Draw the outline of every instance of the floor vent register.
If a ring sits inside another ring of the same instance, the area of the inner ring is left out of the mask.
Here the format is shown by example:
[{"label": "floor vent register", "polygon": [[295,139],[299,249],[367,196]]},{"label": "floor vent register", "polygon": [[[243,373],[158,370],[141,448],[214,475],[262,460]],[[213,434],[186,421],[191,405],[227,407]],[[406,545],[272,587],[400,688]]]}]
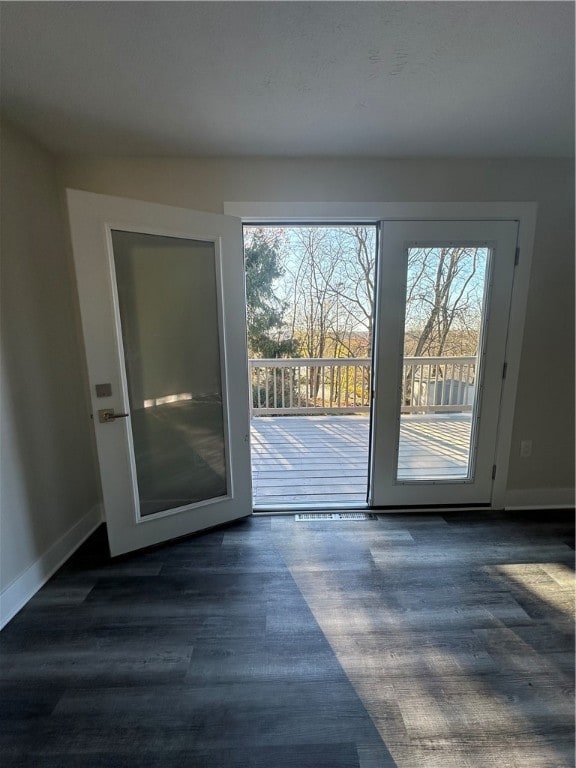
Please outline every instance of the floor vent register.
[{"label": "floor vent register", "polygon": [[303,513],[295,514],[295,522],[302,522],[324,521],[341,520],[350,520],[354,521],[361,520],[373,520],[377,519],[377,515],[371,513],[359,512],[334,512],[332,513]]}]

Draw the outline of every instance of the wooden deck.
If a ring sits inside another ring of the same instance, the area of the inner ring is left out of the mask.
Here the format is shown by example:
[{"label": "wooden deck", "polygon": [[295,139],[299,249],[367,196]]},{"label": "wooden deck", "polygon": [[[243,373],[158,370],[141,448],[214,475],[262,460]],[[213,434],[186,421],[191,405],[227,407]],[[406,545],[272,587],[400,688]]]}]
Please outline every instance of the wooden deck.
[{"label": "wooden deck", "polygon": [[[258,417],[251,420],[254,505],[258,507],[289,504],[307,505],[322,504],[361,504],[366,501],[367,487],[369,416],[310,416]],[[399,473],[401,479],[424,477],[466,477],[471,423],[470,414],[428,414],[424,415],[403,415],[401,427]]]}]

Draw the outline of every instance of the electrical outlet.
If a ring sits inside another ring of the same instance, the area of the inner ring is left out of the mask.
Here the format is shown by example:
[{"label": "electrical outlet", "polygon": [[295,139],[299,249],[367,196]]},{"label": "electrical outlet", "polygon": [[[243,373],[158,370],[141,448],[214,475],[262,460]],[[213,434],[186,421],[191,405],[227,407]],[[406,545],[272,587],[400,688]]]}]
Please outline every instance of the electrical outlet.
[{"label": "electrical outlet", "polygon": [[527,458],[531,456],[532,452],[532,440],[522,440],[520,446],[520,454],[521,458]]}]

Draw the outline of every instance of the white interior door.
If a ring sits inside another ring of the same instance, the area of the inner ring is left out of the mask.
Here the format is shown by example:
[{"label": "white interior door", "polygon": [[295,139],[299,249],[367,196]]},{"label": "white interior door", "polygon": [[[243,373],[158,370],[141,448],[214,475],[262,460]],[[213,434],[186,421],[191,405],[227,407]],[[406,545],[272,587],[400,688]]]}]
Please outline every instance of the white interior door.
[{"label": "white interior door", "polygon": [[241,222],[236,218],[69,190],[68,205],[104,504],[111,554],[117,555],[251,514],[248,375],[247,368],[245,295]]},{"label": "white interior door", "polygon": [[373,416],[370,501],[374,507],[461,504],[487,504],[491,501],[501,397],[518,228],[517,221],[381,221],[378,304],[376,321],[375,392]]}]

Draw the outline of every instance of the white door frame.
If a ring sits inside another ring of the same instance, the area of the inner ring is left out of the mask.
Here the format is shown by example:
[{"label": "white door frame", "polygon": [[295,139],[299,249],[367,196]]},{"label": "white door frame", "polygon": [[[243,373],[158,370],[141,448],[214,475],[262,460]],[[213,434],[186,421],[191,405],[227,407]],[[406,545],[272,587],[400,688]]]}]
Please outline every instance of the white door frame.
[{"label": "white door frame", "polygon": [[493,486],[491,508],[504,509],[512,442],[512,434],[531,268],[537,211],[537,202],[504,202],[424,202],[420,203],[336,202],[224,202],[223,213],[239,217],[245,223],[287,222],[311,223],[318,222],[337,224],[346,221],[375,223],[381,220],[513,220],[519,223],[518,243],[519,259],[515,271],[506,343],[506,376],[503,382],[495,459],[496,469]]}]

